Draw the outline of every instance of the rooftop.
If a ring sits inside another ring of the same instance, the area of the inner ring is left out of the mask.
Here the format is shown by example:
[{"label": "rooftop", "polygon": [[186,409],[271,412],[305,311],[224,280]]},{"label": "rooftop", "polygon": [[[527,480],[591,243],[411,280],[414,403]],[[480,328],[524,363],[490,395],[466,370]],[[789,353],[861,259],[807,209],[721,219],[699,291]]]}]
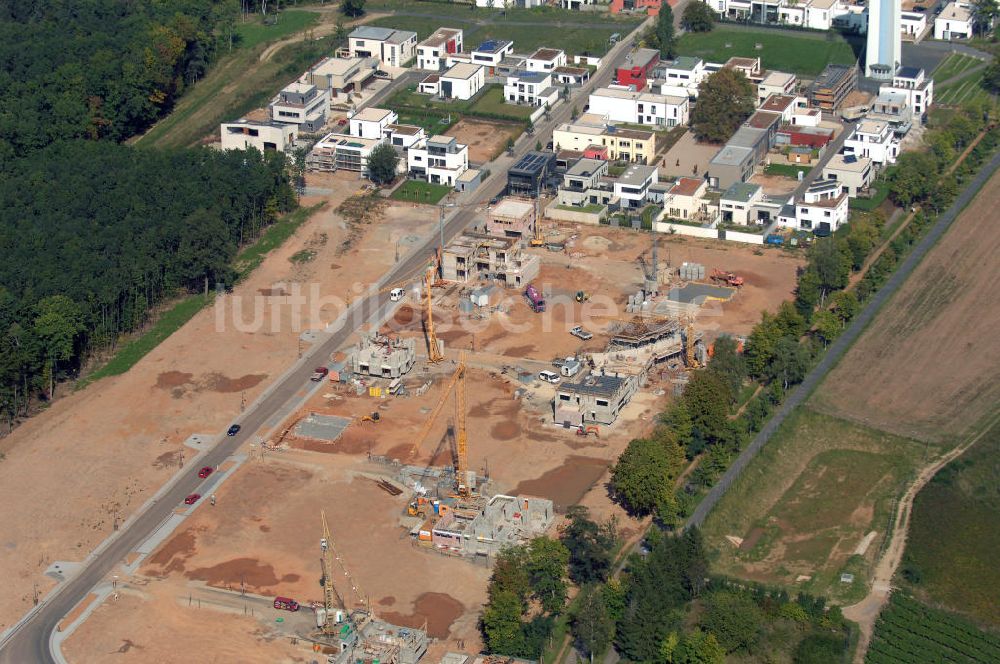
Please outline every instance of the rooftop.
[{"label": "rooftop", "polygon": [[302,94],[307,94],[315,89],[315,86],[307,83],[294,82],[285,86],[282,90],[282,92]]},{"label": "rooftop", "polygon": [[324,59],[312,68],[311,72],[320,75],[326,75],[341,76],[348,73],[354,68],[364,61],[364,58],[355,57],[351,58],[341,58],[329,57]]},{"label": "rooftop", "polygon": [[843,192],[834,197],[822,199],[809,202],[803,200],[796,203],[799,205],[827,208],[834,208],[838,207],[848,198],[847,194]]},{"label": "rooftop", "polygon": [[780,112],[772,112],[768,110],[760,110],[751,115],[744,124],[748,127],[759,129],[767,129],[780,122],[782,117]]},{"label": "rooftop", "polygon": [[699,58],[692,56],[679,56],[671,62],[667,64],[667,68],[686,71],[692,71],[702,64],[703,61]]},{"label": "rooftop", "polygon": [[534,211],[534,203],[516,198],[505,198],[490,210],[491,217],[505,217],[515,219],[521,219],[529,216]]},{"label": "rooftop", "polygon": [[509,169],[509,172],[516,171],[535,173],[539,172],[547,167],[553,155],[546,153],[533,151],[525,154]]},{"label": "rooftop", "polygon": [[599,88],[590,93],[595,96],[622,99],[639,100],[654,103],[659,103],[679,105],[688,101],[686,97],[663,95],[610,88]]},{"label": "rooftop", "polygon": [[351,119],[356,120],[374,122],[380,122],[394,114],[390,110],[372,107],[369,107],[361,110],[354,114]]},{"label": "rooftop", "polygon": [[590,71],[586,68],[582,67],[560,66],[554,69],[553,72],[558,73],[577,76],[581,76],[585,75]]},{"label": "rooftop", "polygon": [[640,186],[646,183],[648,179],[657,173],[657,168],[654,166],[648,166],[636,164],[631,164],[622,175],[618,177],[618,183],[630,186]]},{"label": "rooftop", "polygon": [[948,4],[937,18],[937,20],[970,21],[972,16],[970,10],[953,2]]},{"label": "rooftop", "polygon": [[682,196],[693,196],[705,183],[703,179],[684,177],[680,177],[670,190],[671,194]]},{"label": "rooftop", "polygon": [[510,75],[522,82],[535,83],[540,83],[551,78],[551,74],[548,72],[526,71],[516,71]]},{"label": "rooftop", "polygon": [[387,41],[393,43],[401,43],[417,36],[415,32],[379,27],[362,25],[356,28],[350,33],[349,37],[359,39],[369,39],[377,41]]},{"label": "rooftop", "polygon": [[731,57],[723,66],[731,68],[748,68],[752,69],[760,67],[760,62],[759,58],[735,57]]},{"label": "rooftop", "polygon": [[558,389],[559,392],[573,394],[584,394],[596,396],[613,396],[619,391],[625,382],[625,379],[614,376],[596,376],[588,375],[576,383],[563,383]]},{"label": "rooftop", "polygon": [[386,128],[395,133],[405,135],[416,135],[424,131],[421,127],[407,124],[389,124]]},{"label": "rooftop", "polygon": [[479,71],[483,69],[482,65],[467,63],[458,63],[449,69],[443,76],[444,78],[459,79],[468,79],[476,75]]},{"label": "rooftop", "polygon": [[434,143],[448,145],[458,142],[455,137],[444,135],[433,135],[428,139],[428,143]]},{"label": "rooftop", "polygon": [[623,68],[638,67],[645,67],[654,61],[658,59],[660,55],[660,51],[656,49],[640,48],[629,58],[627,58],[623,64]]},{"label": "rooftop", "polygon": [[528,57],[531,59],[547,61],[551,61],[556,59],[563,54],[563,50],[542,47],[538,49]]},{"label": "rooftop", "polygon": [[767,129],[749,126],[743,126],[733,135],[727,143],[727,147],[743,147],[751,149],[759,145],[762,140],[767,140]]},{"label": "rooftop", "polygon": [[809,4],[809,8],[824,9],[828,10],[833,7],[839,0],[812,0]]},{"label": "rooftop", "polygon": [[779,87],[783,88],[790,83],[796,80],[796,75],[778,71],[773,71],[766,74],[760,85],[767,86]]},{"label": "rooftop", "polygon": [[782,113],[787,109],[795,104],[796,100],[796,96],[786,95],[771,94],[760,107],[758,110],[778,113]]},{"label": "rooftop", "polygon": [[474,51],[482,53],[488,53],[492,54],[497,53],[513,45],[513,42],[508,40],[487,40],[480,44]]},{"label": "rooftop", "polygon": [[757,193],[761,190],[761,186],[754,184],[741,182],[737,182],[732,185],[723,193],[721,198],[725,200],[741,202],[746,203],[753,199]]},{"label": "rooftop", "polygon": [[867,157],[859,157],[855,155],[851,155],[835,154],[825,168],[841,171],[856,172],[862,172],[871,166],[871,159]]},{"label": "rooftop", "polygon": [[711,159],[710,163],[721,166],[730,165],[738,166],[743,164],[747,158],[752,156],[753,152],[750,148],[730,145],[726,145]]},{"label": "rooftop", "polygon": [[604,167],[607,162],[596,159],[581,158],[568,169],[566,173],[567,176],[588,176],[592,175]]},{"label": "rooftop", "polygon": [[437,30],[420,44],[424,46],[437,47],[444,46],[448,41],[462,34],[462,30],[442,27]]},{"label": "rooftop", "polygon": [[854,71],[854,67],[846,65],[829,64],[818,77],[814,81],[813,87],[818,89],[827,88],[835,88],[842,83],[844,79],[851,76]]},{"label": "rooftop", "polygon": [[864,119],[857,125],[856,133],[874,134],[879,135],[883,133],[889,126],[887,122],[883,120],[878,120]]},{"label": "rooftop", "polygon": [[921,68],[909,66],[900,66],[894,75],[898,78],[903,78],[916,80],[922,77],[923,71]]}]

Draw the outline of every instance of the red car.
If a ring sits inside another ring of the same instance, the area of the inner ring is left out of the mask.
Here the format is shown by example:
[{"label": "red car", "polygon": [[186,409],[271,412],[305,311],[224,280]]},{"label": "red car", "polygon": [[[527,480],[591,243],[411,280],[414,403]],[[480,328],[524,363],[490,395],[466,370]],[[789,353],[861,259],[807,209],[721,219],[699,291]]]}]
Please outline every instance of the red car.
[{"label": "red car", "polygon": [[198,474],[199,478],[203,479],[209,477],[213,473],[214,469],[209,466],[201,468]]},{"label": "red car", "polygon": [[184,503],[187,505],[192,505],[200,499],[200,494],[194,493],[196,494],[191,494],[185,498]]},{"label": "red car", "polygon": [[347,120],[346,118],[342,118],[337,121],[338,126],[342,126],[346,125],[348,121]]},{"label": "red car", "polygon": [[275,609],[291,611],[294,612],[300,609],[299,603],[293,599],[279,596],[275,598],[273,605]]}]

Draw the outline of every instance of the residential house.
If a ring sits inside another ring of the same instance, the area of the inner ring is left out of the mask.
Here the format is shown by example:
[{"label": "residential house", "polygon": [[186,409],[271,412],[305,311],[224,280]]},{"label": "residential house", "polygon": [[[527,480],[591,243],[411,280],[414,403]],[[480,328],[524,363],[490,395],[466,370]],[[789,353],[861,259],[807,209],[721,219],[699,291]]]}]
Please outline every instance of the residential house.
[{"label": "residential house", "polygon": [[555,68],[567,65],[567,58],[565,52],[559,49],[545,48],[540,48],[526,58],[525,66],[528,71],[551,73]]},{"label": "residential house", "polygon": [[906,66],[901,66],[896,71],[891,84],[883,83],[880,87],[880,93],[887,91],[905,94],[907,98],[907,104],[911,110],[914,118],[920,120],[925,116],[934,99],[934,80],[926,75],[924,69]]},{"label": "residential house", "polygon": [[732,69],[741,72],[752,82],[759,83],[762,79],[761,61],[760,58],[732,57],[724,64],[724,68]]},{"label": "residential house", "polygon": [[824,167],[821,176],[823,180],[834,181],[840,184],[841,191],[851,197],[857,197],[862,192],[868,190],[875,176],[875,168],[871,159],[866,157],[859,158],[852,155],[836,154]]},{"label": "residential house", "polygon": [[663,0],[610,0],[608,7],[610,13],[615,14],[621,13],[624,11],[643,12],[649,16],[657,16],[662,5]]},{"label": "residential house", "polygon": [[836,19],[848,13],[847,5],[841,0],[804,0],[800,2],[783,1],[777,3],[779,22],[794,26],[798,26],[815,30],[827,31],[833,27]]},{"label": "residential house", "polygon": [[947,4],[942,12],[935,18],[934,27],[934,38],[941,40],[970,39],[973,34],[974,19],[970,5],[960,2],[952,2]]},{"label": "residential house", "polygon": [[783,207],[778,219],[782,226],[796,230],[810,230],[819,235],[828,235],[834,232],[842,225],[847,223],[849,215],[848,205],[849,201],[848,195],[842,191],[840,183],[833,180],[824,180],[812,183],[801,198]]},{"label": "residential house", "polygon": [[688,124],[689,118],[689,99],[685,97],[676,97],[608,88],[597,88],[589,97],[590,112],[601,115],[606,115],[611,121],[662,127],[671,127]]},{"label": "residential house", "polygon": [[766,73],[761,81],[757,86],[758,96],[758,104],[762,104],[772,95],[795,96],[798,84],[798,78],[793,74],[776,71]]},{"label": "residential house", "polygon": [[471,62],[483,65],[487,67],[489,75],[494,75],[496,71],[496,67],[502,62],[504,58],[510,56],[513,50],[513,42],[506,40],[486,40],[470,53]]},{"label": "residential house", "polygon": [[348,35],[348,51],[351,57],[371,57],[378,58],[383,64],[394,67],[403,67],[415,56],[417,37],[417,32],[363,25],[356,28]]},{"label": "residential house", "polygon": [[852,154],[858,157],[870,157],[874,163],[881,167],[895,162],[900,150],[900,143],[888,122],[881,120],[873,120],[865,119],[858,124],[849,138],[845,140],[842,152],[846,154]]},{"label": "residential house", "polygon": [[443,280],[463,283],[488,281],[504,288],[524,288],[537,277],[540,267],[540,256],[523,253],[520,238],[514,237],[495,237],[481,233],[465,232],[443,248],[441,264]]},{"label": "residential house", "polygon": [[829,128],[814,126],[793,125],[782,126],[778,131],[775,144],[781,146],[800,146],[818,149],[828,144],[834,138],[834,131]]},{"label": "residential house", "polygon": [[591,74],[590,70],[584,67],[562,66],[554,69],[552,73],[555,83],[563,85],[577,86],[582,85],[590,80]]},{"label": "residential house", "polygon": [[504,88],[504,98],[508,103],[525,104],[532,106],[550,106],[558,100],[559,94],[559,89],[552,85],[552,73],[536,71],[516,71],[506,77]]},{"label": "residential house", "polygon": [[913,119],[913,112],[909,105],[909,96],[903,91],[896,91],[889,89],[883,89],[873,101],[866,117],[870,119],[884,120],[897,127],[897,131],[904,133],[908,130]]},{"label": "residential house", "polygon": [[554,422],[567,426],[580,426],[592,423],[609,425],[614,423],[621,411],[638,389],[638,379],[634,376],[586,375],[575,383],[565,382],[558,385],[553,403]]},{"label": "residential house", "polygon": [[773,94],[766,99],[758,108],[758,112],[764,112],[773,113],[779,115],[781,123],[789,124],[792,123],[796,112],[800,107],[805,105],[805,99],[798,96]]},{"label": "residential house", "polygon": [[319,89],[315,85],[295,82],[282,89],[269,105],[271,119],[276,122],[297,125],[300,133],[314,133],[320,131],[326,123],[327,114],[330,104],[330,91],[326,89]]},{"label": "residential house", "polygon": [[746,225],[757,222],[752,213],[753,207],[764,200],[764,189],[759,185],[743,182],[736,182],[726,189],[721,196],[719,202],[719,208],[722,222]]},{"label": "residential house", "polygon": [[417,61],[416,68],[431,71],[442,71],[446,68],[447,56],[463,52],[463,33],[462,29],[440,28],[429,37],[416,46]]},{"label": "residential house", "polygon": [[758,162],[756,152],[749,148],[727,144],[716,153],[710,161],[706,173],[706,177],[710,185],[716,189],[724,190],[736,183],[748,181],[752,176]]},{"label": "residential house", "polygon": [[827,112],[832,112],[838,110],[846,97],[858,87],[858,69],[854,66],[830,64],[826,67],[809,88],[808,97],[810,105]]},{"label": "residential house", "polygon": [[580,10],[583,6],[595,5],[595,0],[560,0],[561,8],[568,10]]},{"label": "residential house", "polygon": [[622,208],[631,209],[638,209],[644,207],[648,199],[650,187],[658,182],[658,171],[656,167],[637,164],[632,164],[614,181],[613,190],[615,197],[619,199]]},{"label": "residential house", "polygon": [[300,82],[313,85],[322,90],[328,90],[332,100],[349,97],[352,93],[360,91],[373,80],[378,69],[379,61],[375,58],[362,58],[358,57],[344,58],[329,57],[323,59],[304,74]]},{"label": "residential house", "polygon": [[653,77],[652,71],[660,61],[660,51],[656,49],[640,48],[632,54],[628,55],[622,65],[617,68],[616,75],[616,81],[618,85],[630,87],[636,91],[643,91],[646,87],[647,81]]},{"label": "residential house", "polygon": [[926,31],[928,26],[926,13],[921,12],[901,11],[901,30],[903,38],[911,41],[915,41]]},{"label": "residential house", "polygon": [[522,238],[534,237],[536,224],[536,201],[524,198],[514,197],[506,197],[488,208],[485,228],[487,234],[497,237]]},{"label": "residential house", "polygon": [[666,96],[686,96],[693,100],[698,97],[698,86],[708,75],[704,61],[700,58],[689,56],[680,56],[672,61],[665,63],[661,62],[654,72],[657,78],[653,85],[653,91]]},{"label": "residential house", "polygon": [[315,144],[306,159],[306,169],[313,171],[330,172],[340,170],[358,172],[366,177],[368,173],[368,160],[371,154],[376,148],[385,142],[381,139],[363,138],[347,134],[331,133],[325,136]]},{"label": "residential house", "polygon": [[387,127],[398,122],[398,116],[394,111],[378,108],[365,108],[350,117],[348,131],[350,135],[363,138],[376,139],[381,139],[385,137]]},{"label": "residential house", "polygon": [[261,152],[272,150],[280,152],[284,152],[294,144],[297,129],[296,125],[270,121],[258,122],[241,119],[234,122],[222,123],[220,128],[221,140],[221,149],[226,150],[240,150],[254,148]]},{"label": "residential house", "polygon": [[439,76],[439,95],[443,98],[450,99],[469,100],[477,94],[485,87],[486,68],[480,64],[460,63],[455,65]]},{"label": "residential house", "polygon": [[607,159],[629,161],[645,164],[654,163],[656,148],[655,141],[656,135],[653,131],[617,127],[609,123],[607,117],[591,113],[579,116],[575,121],[557,126],[553,133],[553,142],[557,149],[572,150],[597,156],[603,153]]},{"label": "residential house", "polygon": [[411,178],[425,181],[429,183],[456,186],[457,178],[469,168],[468,146],[457,142],[455,137],[436,135],[415,144],[407,150],[407,169]]},{"label": "residential house", "polygon": [[513,166],[508,169],[508,192],[515,195],[536,196],[544,188],[549,177],[553,173],[555,166],[555,154],[551,152],[542,152],[532,151],[522,156]]},{"label": "residential house", "polygon": [[705,196],[708,186],[707,181],[699,178],[681,177],[669,188],[663,203],[667,218],[684,220],[707,217],[708,207]]},{"label": "residential house", "polygon": [[608,175],[608,162],[601,160],[585,158],[580,158],[564,173],[562,182],[557,194],[557,200],[560,205],[583,207],[590,205],[607,205],[611,200],[613,194],[610,187],[602,186],[602,182]]},{"label": "residential house", "polygon": [[390,145],[400,151],[404,152],[410,148],[426,139],[425,130],[421,127],[413,125],[403,124],[390,124],[385,127],[384,134],[387,138]]}]

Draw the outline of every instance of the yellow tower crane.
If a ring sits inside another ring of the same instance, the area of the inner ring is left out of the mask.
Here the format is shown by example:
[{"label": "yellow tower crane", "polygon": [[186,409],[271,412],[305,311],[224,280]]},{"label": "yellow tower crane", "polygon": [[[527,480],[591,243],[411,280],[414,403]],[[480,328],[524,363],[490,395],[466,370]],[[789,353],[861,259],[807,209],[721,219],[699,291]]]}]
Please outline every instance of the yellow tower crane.
[{"label": "yellow tower crane", "polygon": [[442,361],[444,357],[439,347],[439,343],[434,331],[432,304],[432,290],[434,271],[431,267],[427,269],[425,277],[425,310],[426,330],[428,345],[428,360],[432,363],[438,363]]},{"label": "yellow tower crane", "polygon": [[336,612],[339,605],[349,617],[350,609],[347,605],[344,596],[337,591],[333,580],[333,560],[336,560],[341,572],[345,576],[353,591],[363,605],[365,614],[370,615],[370,606],[367,600],[361,593],[357,584],[349,574],[340,556],[334,549],[332,537],[324,510],[321,515],[323,534],[320,544],[324,594],[324,618],[320,629],[323,634],[328,635],[335,634],[339,630],[336,619]]},{"label": "yellow tower crane", "polygon": [[440,398],[415,439],[410,452],[410,456],[415,456],[421,444],[425,441],[438,417],[442,411],[453,389],[455,390],[455,413],[456,429],[455,433],[456,441],[455,459],[456,491],[463,496],[468,496],[472,491],[473,487],[468,486],[467,480],[468,464],[467,450],[468,446],[466,411],[467,410],[465,381],[466,373],[465,355],[463,351],[457,370],[445,386]]}]

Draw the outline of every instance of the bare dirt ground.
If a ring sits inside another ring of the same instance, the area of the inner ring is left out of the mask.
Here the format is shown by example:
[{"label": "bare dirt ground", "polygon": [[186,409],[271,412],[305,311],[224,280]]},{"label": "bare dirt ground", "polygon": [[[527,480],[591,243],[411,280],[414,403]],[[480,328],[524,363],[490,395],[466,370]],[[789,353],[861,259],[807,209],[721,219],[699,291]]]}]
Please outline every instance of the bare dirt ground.
[{"label": "bare dirt ground", "polygon": [[698,175],[704,174],[712,157],[719,151],[721,145],[698,142],[690,131],[685,133],[671,149],[665,154],[660,165],[660,174],[674,177]]},{"label": "bare dirt ground", "polygon": [[[791,194],[799,184],[796,179],[782,176],[768,175],[760,173],[753,176],[750,180],[750,183],[760,185],[764,190],[764,194],[776,196]],[[803,165],[802,170],[807,172],[811,169],[811,165]]]},{"label": "bare dirt ground", "polygon": [[[116,513],[120,521],[145,502],[178,468],[182,452],[188,464],[193,454],[181,444],[192,433],[219,433],[240,411],[241,398],[249,403],[298,356],[298,332],[281,298],[268,297],[296,284],[307,292],[314,282],[319,293],[344,295],[352,283],[375,279],[395,258],[384,247],[425,230],[427,215],[418,211],[387,209],[385,222],[352,232],[332,210],[337,203],[360,186],[358,180],[331,176],[310,179],[310,185],[331,190],[328,196],[304,199],[305,206],[325,199],[331,203],[308,221],[249,278],[212,308],[203,311],[122,376],[106,379],[55,403],[49,411],[37,415],[0,443],[5,459],[0,465],[0,498],[5,502],[0,551],[0,578],[6,579],[6,600],[0,604],[0,631],[7,628],[31,607],[33,583],[44,596],[54,582],[42,574],[53,560],[81,560],[111,532]],[[292,263],[289,257],[308,247],[316,256],[307,263]],[[243,303],[240,326],[233,324],[235,301]],[[253,306],[259,307],[261,324],[254,324]],[[332,320],[337,309],[328,307],[323,315]]]},{"label": "bare dirt ground", "polygon": [[475,163],[485,163],[491,161],[495,156],[506,144],[508,139],[520,133],[521,127],[513,123],[498,121],[484,121],[465,118],[458,122],[443,134],[455,137],[458,142],[469,145],[469,161]]},{"label": "bare dirt ground", "polygon": [[935,442],[952,441],[968,433],[1000,400],[1000,381],[995,380],[1000,366],[1000,347],[993,340],[1000,317],[1000,293],[982,278],[996,262],[1000,236],[992,226],[993,213],[1000,203],[1000,175],[995,175],[879,315],[878,324],[870,326],[813,397],[813,405],[818,409],[899,434]]}]

